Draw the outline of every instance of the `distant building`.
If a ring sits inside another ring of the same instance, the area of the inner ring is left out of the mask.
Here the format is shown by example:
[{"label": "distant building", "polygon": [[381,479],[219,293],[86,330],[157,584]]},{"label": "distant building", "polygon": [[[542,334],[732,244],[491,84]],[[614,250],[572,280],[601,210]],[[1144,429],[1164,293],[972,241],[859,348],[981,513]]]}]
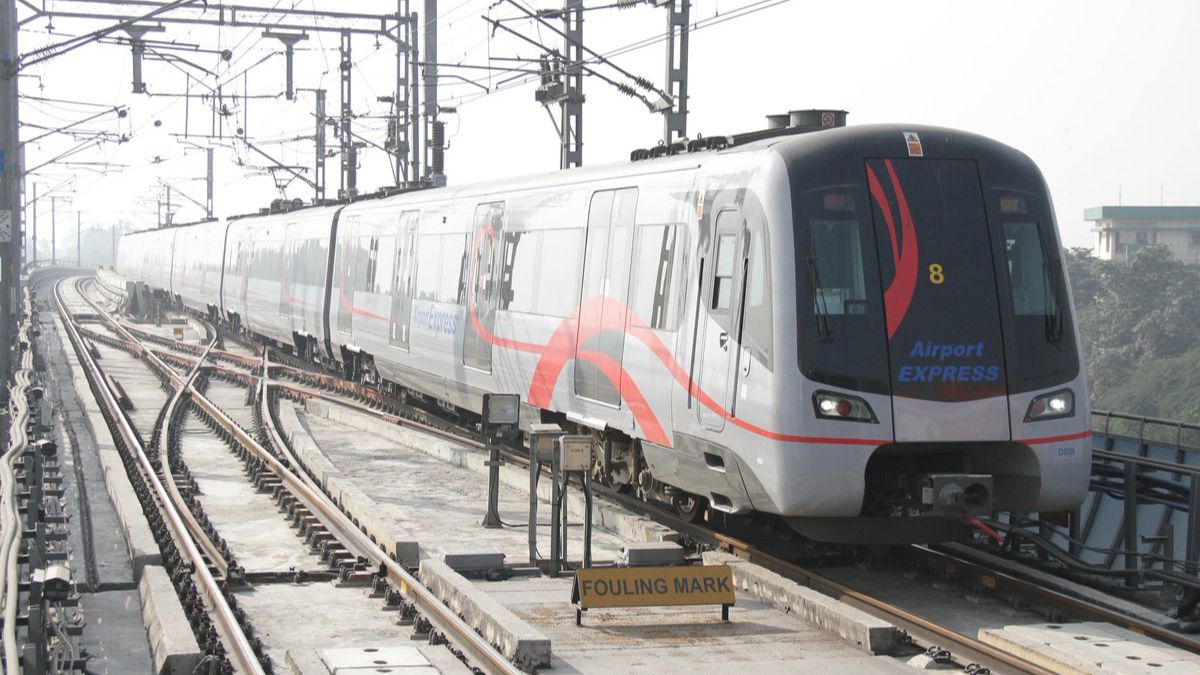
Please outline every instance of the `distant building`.
[{"label": "distant building", "polygon": [[1165,246],[1176,259],[1189,263],[1200,263],[1200,206],[1101,206],[1085,210],[1084,219],[1093,222],[1096,235],[1095,251],[1099,258],[1109,260],[1126,260],[1140,249],[1154,245]]}]

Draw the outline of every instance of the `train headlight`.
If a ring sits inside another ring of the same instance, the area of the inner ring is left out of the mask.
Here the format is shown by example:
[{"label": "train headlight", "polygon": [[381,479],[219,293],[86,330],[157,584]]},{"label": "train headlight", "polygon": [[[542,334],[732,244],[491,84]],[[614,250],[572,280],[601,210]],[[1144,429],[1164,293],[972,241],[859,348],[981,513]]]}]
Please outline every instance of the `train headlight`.
[{"label": "train headlight", "polygon": [[877,419],[868,403],[864,400],[857,397],[825,391],[819,391],[813,394],[814,408],[817,416],[823,418],[874,423],[878,423]]},{"label": "train headlight", "polygon": [[1074,393],[1070,390],[1061,390],[1055,392],[1044,394],[1033,399],[1030,404],[1024,421],[1027,422],[1061,418],[1073,416],[1074,412]]}]

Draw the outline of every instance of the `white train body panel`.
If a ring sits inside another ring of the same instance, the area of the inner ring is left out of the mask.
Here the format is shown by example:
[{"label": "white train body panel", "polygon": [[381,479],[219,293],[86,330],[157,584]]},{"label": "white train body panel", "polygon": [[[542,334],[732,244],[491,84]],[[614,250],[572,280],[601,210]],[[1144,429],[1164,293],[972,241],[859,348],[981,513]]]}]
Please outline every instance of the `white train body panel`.
[{"label": "white train body panel", "polygon": [[[221,311],[257,335],[290,347],[310,340],[349,373],[382,379],[478,413],[484,392],[517,393],[530,408],[560,414],[573,423],[637,442],[643,463],[657,481],[709,498],[718,509],[821,518],[887,514],[904,480],[938,473],[991,475],[996,508],[1021,511],[1070,509],[1086,494],[1090,464],[1087,395],[1057,233],[1044,183],[1031,161],[1011,149],[969,134],[929,128],[859,127],[765,140],[730,149],[462,187],[422,191],[327,208],[230,221],[225,242]],[[167,233],[150,232],[123,239],[118,264],[151,285],[172,283],[155,248]],[[215,295],[207,276],[194,287],[188,272],[176,279],[190,308]],[[210,250],[217,227],[181,235],[174,244]]]},{"label": "white train body panel", "polygon": [[172,287],[184,306],[202,314],[219,312],[227,224],[221,220],[178,229],[174,246],[174,263],[172,271]]}]

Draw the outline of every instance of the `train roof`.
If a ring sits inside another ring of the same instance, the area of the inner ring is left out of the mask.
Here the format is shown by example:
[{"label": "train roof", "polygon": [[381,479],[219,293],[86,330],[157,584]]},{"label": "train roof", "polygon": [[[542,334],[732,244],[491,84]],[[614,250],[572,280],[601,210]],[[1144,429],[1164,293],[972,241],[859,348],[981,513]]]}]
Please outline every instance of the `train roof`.
[{"label": "train roof", "polygon": [[915,133],[924,157],[946,158],[975,156],[982,152],[1014,155],[1010,159],[1032,163],[1027,156],[1004,144],[974,133],[947,128],[913,124],[871,124],[820,129],[802,128],[775,129],[693,141],[683,150],[676,149],[652,156],[629,160],[451,186],[378,193],[347,202],[299,207],[291,210],[233,216],[220,221],[212,220],[138,231],[131,234],[262,219],[282,217],[298,213],[331,214],[342,208],[370,209],[401,201],[408,204],[555,185],[564,186],[617,177],[633,177],[697,169],[710,158],[738,153],[775,151],[789,164],[806,157],[844,149],[871,156],[910,156],[908,141]]}]

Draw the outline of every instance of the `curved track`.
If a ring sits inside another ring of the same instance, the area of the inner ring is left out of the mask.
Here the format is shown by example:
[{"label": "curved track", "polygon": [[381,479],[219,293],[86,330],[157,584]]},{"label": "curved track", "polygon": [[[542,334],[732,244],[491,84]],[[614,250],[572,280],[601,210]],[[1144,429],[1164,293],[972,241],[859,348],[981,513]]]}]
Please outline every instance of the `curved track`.
[{"label": "curved track", "polygon": [[[194,386],[193,377],[204,365],[204,359],[213,348],[212,344],[196,358],[171,359],[192,366],[191,375],[186,379],[171,367],[157,350],[150,348],[130,330],[96,303],[80,294],[103,321],[130,346],[136,346],[155,369],[180,386],[170,405],[175,404],[185,394],[197,408],[278,476],[288,490],[318,518],[351,551],[367,560],[369,565],[384,572],[389,581],[444,635],[467,656],[468,663],[487,672],[515,675],[520,671],[431,592],[398,562],[392,559],[364,532],[303,472],[296,469],[299,465],[279,435],[273,438],[279,443],[273,450],[266,448]],[[242,368],[210,367],[248,383],[252,382],[250,373]],[[252,365],[252,360],[224,351],[222,356],[241,365]],[[189,539],[189,547],[195,550],[195,560],[200,560],[198,546]],[[184,519],[177,516],[182,531]],[[156,488],[167,492],[159,482]],[[159,494],[165,502],[166,494]]]},{"label": "curved track", "polygon": [[[172,501],[170,492],[163,483],[149,459],[141,440],[123,413],[111,385],[84,344],[79,332],[79,327],[64,300],[63,281],[56,284],[54,291],[55,304],[61,314],[71,342],[85,370],[86,375],[100,403],[108,412],[126,446],[135,456],[145,479],[157,498],[159,509],[184,560],[193,569],[193,578],[210,605],[210,616],[222,639],[233,666],[243,673],[265,673],[258,657],[236,618],[217,580],[208,567],[201,550],[181,512]],[[106,317],[103,309],[85,296],[77,279],[73,286],[76,293],[98,313]],[[147,358],[153,360],[154,356],[147,351]]]}]

